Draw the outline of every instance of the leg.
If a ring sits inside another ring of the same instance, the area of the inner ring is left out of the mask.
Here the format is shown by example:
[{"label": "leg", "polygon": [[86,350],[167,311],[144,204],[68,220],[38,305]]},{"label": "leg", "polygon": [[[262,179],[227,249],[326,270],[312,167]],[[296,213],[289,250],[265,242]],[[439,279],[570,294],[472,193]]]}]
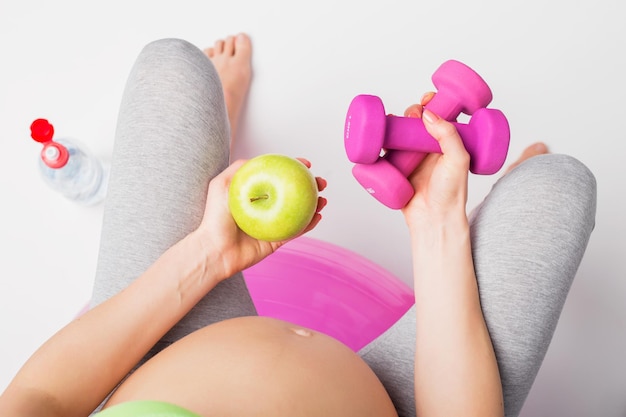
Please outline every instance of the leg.
[{"label": "leg", "polygon": [[225,41],[219,40],[211,47],[204,50],[205,54],[210,58],[216,68],[222,83],[225,87],[224,92],[227,110],[231,128],[231,147],[236,134],[236,129],[239,117],[248,92],[252,75],[251,72],[251,51],[249,42],[247,38],[236,39],[232,37],[228,37]]},{"label": "leg", "polygon": [[[208,182],[228,165],[230,136],[228,119],[222,87],[218,74],[208,58],[192,44],[178,40],[162,40],[149,44],[139,56],[129,77],[120,110],[108,194],[105,206],[100,249],[92,303],[97,305],[126,287],[169,247],[197,227],[201,220],[205,204]],[[197,329],[213,322],[236,316],[256,314],[241,273],[218,286],[164,337],[162,347]]]},{"label": "leg", "polygon": [[[596,186],[594,177],[584,165],[572,158],[561,155],[538,155],[517,166],[501,179],[470,219],[474,260],[479,287],[482,307],[495,349],[503,384],[506,416],[517,416],[530,389],[549,345],[570,286],[586,248],[595,220]],[[415,416],[413,370],[415,337],[415,311],[411,308],[399,321],[380,337],[362,350],[360,354],[377,374],[389,392],[401,416]]]},{"label": "leg", "polygon": [[596,183],[593,174],[577,160],[563,155],[540,155],[515,168],[501,180],[472,217],[472,239],[475,265],[480,290],[481,304],[497,357],[502,381],[506,417],[518,415],[535,379],[548,348],[569,290],[585,251],[595,223],[596,199]]}]

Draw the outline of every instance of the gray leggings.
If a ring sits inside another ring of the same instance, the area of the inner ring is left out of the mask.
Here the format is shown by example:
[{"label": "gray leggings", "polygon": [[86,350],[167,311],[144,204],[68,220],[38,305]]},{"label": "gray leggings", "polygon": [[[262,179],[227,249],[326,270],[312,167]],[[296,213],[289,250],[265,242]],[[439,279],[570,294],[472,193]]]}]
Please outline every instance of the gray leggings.
[{"label": "gray leggings", "polygon": [[[150,43],[140,54],[129,77],[120,110],[108,194],[105,206],[100,250],[92,304],[96,305],[120,291],[144,271],[168,248],[200,224],[209,180],[225,168],[229,161],[229,126],[219,78],[207,57],[195,46],[181,40],[167,39]],[[563,305],[594,226],[596,195],[595,179],[591,172],[577,160],[563,155],[547,155],[530,159],[499,180],[485,200],[471,215],[472,245],[483,310],[496,352],[504,391],[506,416],[518,415],[542,362],[556,326]],[[381,379],[401,416],[415,416],[413,381],[413,357],[415,341],[415,312],[412,308],[391,328],[359,353]],[[257,314],[240,273],[214,289],[181,321],[169,332],[147,357],[193,331],[226,318]]]}]

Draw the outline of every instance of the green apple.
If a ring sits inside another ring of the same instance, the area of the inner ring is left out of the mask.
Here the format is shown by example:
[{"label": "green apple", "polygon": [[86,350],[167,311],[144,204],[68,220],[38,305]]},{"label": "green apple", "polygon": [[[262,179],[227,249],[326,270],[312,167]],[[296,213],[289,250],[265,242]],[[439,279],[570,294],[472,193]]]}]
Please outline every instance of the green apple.
[{"label": "green apple", "polygon": [[264,154],[251,159],[239,168],[232,178],[229,189],[229,205],[230,211],[238,227],[248,235],[257,239],[267,241],[280,241],[294,237],[303,231],[310,222],[316,211],[318,196],[318,190],[315,178],[307,167],[299,160],[280,154]]}]

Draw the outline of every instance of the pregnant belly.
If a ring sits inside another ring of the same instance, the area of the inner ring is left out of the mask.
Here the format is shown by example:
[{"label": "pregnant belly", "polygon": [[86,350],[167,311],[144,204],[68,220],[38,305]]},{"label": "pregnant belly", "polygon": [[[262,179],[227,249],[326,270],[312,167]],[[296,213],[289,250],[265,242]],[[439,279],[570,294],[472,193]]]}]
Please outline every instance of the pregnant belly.
[{"label": "pregnant belly", "polygon": [[105,407],[131,400],[158,400],[176,404],[203,416],[287,416],[291,417],[306,416],[342,417],[355,416],[397,416],[390,399],[377,377],[360,357],[343,344],[328,336],[283,321],[260,317],[246,317],[228,320],[208,326],[176,342],[148,361],[120,385]]}]

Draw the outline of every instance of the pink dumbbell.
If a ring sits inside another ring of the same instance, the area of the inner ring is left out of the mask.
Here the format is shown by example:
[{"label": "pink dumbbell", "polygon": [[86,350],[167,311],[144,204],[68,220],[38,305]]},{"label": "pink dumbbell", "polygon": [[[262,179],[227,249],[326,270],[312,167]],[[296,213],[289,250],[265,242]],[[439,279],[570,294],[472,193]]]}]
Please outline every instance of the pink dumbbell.
[{"label": "pink dumbbell", "polygon": [[[492,93],[485,81],[473,69],[458,61],[450,60],[443,63],[432,76],[433,84],[438,88],[438,92],[426,107],[445,119],[452,121],[461,113],[472,114],[478,109],[486,107],[492,101]],[[414,191],[407,178],[425,157],[426,153],[413,151],[389,150],[384,157],[379,157],[375,163],[366,165],[358,164],[353,167],[353,175],[362,186],[373,196],[390,208],[397,209],[404,207],[412,196]]]},{"label": "pink dumbbell", "polygon": [[[431,136],[426,129],[422,119],[387,115],[380,97],[369,95],[359,95],[353,99],[348,112],[348,125],[345,137],[345,148],[350,161],[361,164],[370,164],[376,161],[384,149],[409,150],[427,153],[440,153],[441,149],[436,139]],[[508,122],[501,110],[482,108],[475,111],[468,124],[453,122],[462,139],[471,159],[470,172],[487,175],[497,172],[503,164],[507,154],[510,134]]]},{"label": "pink dumbbell", "polygon": [[437,89],[437,93],[426,107],[442,118],[451,121],[455,120],[461,112],[470,116],[477,110],[488,106],[492,99],[492,93],[489,87],[483,79],[472,69],[466,65],[456,60],[448,60],[441,65],[432,75],[431,80]]},{"label": "pink dumbbell", "polygon": [[[447,60],[433,74],[431,79],[437,90],[437,94],[433,98],[426,106],[431,111],[448,121],[454,121],[462,113],[471,115],[478,109],[487,107],[493,98],[491,90],[481,76],[468,66],[456,60]],[[421,152],[418,157],[413,151],[391,150],[384,156],[398,168],[403,168],[402,172],[408,177],[419,164],[426,154]]]},{"label": "pink dumbbell", "polygon": [[[353,175],[361,185],[367,191],[380,202],[392,209],[400,209],[404,207],[414,194],[415,190],[407,178],[427,154],[423,153],[406,151],[395,151],[385,157],[380,159],[373,164],[355,164],[352,170]],[[394,160],[396,156],[400,156],[399,160]]]}]

